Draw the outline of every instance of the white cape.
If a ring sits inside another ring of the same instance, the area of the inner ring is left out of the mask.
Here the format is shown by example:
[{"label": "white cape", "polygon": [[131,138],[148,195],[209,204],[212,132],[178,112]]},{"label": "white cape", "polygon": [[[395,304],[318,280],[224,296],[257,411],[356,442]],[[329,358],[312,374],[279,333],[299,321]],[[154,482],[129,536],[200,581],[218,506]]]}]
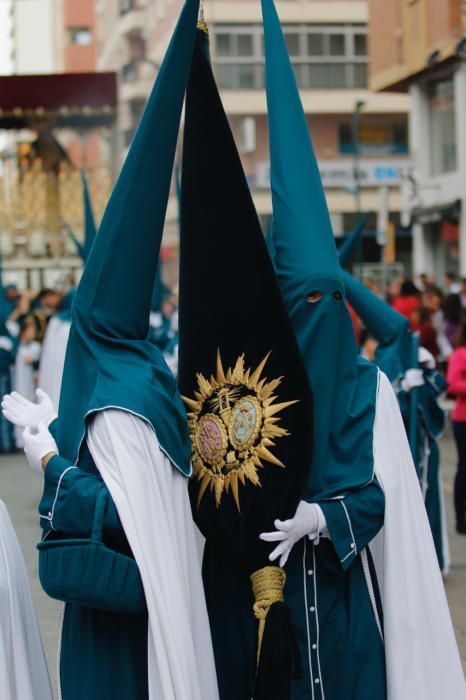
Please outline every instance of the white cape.
[{"label": "white cape", "polygon": [[39,370],[39,379],[38,383],[39,387],[49,395],[55,408],[58,409],[62,378],[67,344],[71,326],[71,322],[61,320],[58,316],[54,316],[49,322],[42,347],[42,352]]},{"label": "white cape", "polygon": [[387,672],[388,700],[466,700],[466,686],[443,583],[423,500],[404,427],[395,394],[386,376],[380,372],[374,432],[375,473],[384,491],[386,500],[384,528],[371,545],[381,592],[384,615],[384,631]]},{"label": "white cape", "polygon": [[149,615],[148,650],[149,700],[219,700],[210,631],[201,575],[201,568],[187,489],[188,481],[171,463],[160,448],[155,434],[151,427],[139,417],[120,410],[108,409],[94,416],[88,431],[87,442],[94,460],[114,500],[126,535],[140,570],[146,596]]},{"label": "white cape", "polygon": [[19,545],[5,506],[0,500],[0,700],[52,700],[52,693],[38,626],[28,581],[26,569]]},{"label": "white cape", "polygon": [[[15,366],[13,372],[13,389],[30,401],[35,401],[35,391],[36,387],[35,378],[35,371],[32,364],[40,360],[41,350],[40,342],[34,341],[26,344],[20,343],[16,356]],[[15,426],[14,430],[16,447],[21,448],[24,446],[23,434],[24,428],[20,426]]]}]

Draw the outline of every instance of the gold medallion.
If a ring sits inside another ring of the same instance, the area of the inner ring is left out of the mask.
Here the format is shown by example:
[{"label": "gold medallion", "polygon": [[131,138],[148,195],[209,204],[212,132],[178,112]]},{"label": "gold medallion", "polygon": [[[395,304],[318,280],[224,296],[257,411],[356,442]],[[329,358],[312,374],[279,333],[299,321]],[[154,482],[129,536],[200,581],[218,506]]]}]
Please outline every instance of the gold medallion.
[{"label": "gold medallion", "polygon": [[240,509],[239,484],[249,483],[255,486],[261,486],[259,470],[264,468],[264,461],[283,469],[285,465],[272,453],[276,440],[290,433],[280,425],[279,413],[296,402],[276,403],[278,397],[274,393],[281,383],[282,377],[268,381],[262,374],[270,353],[266,356],[255,370],[245,369],[244,355],[240,356],[233,367],[224,372],[221,357],[218,351],[216,375],[207,379],[201,374],[197,375],[198,388],[193,399],[183,397],[189,410],[188,417],[193,453],[192,457],[194,473],[200,482],[198,498],[198,507],[208,487],[214,493],[217,508],[220,504],[224,492],[231,493],[239,511]]}]

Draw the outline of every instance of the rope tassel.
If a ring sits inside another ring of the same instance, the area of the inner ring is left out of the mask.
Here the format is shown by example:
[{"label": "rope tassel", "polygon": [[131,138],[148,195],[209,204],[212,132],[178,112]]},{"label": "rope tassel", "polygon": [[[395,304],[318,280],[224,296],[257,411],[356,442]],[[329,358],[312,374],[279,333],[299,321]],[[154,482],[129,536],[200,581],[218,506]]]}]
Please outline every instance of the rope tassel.
[{"label": "rope tassel", "polygon": [[276,566],[268,566],[254,572],[251,576],[252,585],[255,601],[253,608],[255,617],[258,621],[257,668],[253,696],[253,700],[290,700],[292,678],[298,677],[299,661],[298,650],[291,623],[289,610],[284,603],[284,590],[286,579],[285,571],[281,568]]}]

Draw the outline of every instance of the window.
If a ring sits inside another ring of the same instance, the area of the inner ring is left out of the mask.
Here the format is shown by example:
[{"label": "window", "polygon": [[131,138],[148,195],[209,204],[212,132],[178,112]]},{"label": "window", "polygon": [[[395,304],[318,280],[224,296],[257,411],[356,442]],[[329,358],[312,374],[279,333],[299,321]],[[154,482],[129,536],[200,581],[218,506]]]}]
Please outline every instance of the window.
[{"label": "window", "polygon": [[216,37],[216,50],[217,56],[221,57],[232,56],[232,46],[231,48],[232,40],[232,36],[227,34],[218,34]]},{"label": "window", "polygon": [[308,56],[320,56],[324,54],[323,47],[323,35],[319,34],[308,34],[307,38],[308,50]]},{"label": "window", "polygon": [[75,28],[70,29],[70,40],[72,44],[78,45],[82,46],[91,44],[93,39],[91,29],[84,27]]},{"label": "window", "polygon": [[242,57],[247,56],[253,56],[253,41],[251,35],[238,35],[238,55]]},{"label": "window", "polygon": [[[295,72],[299,87],[305,89],[324,89],[367,88],[367,45],[366,28],[362,25],[335,25],[287,24],[284,28],[285,39]],[[215,67],[220,86],[225,89],[262,89],[264,85],[264,58],[263,31],[261,25],[217,25],[214,38],[213,51],[215,58]]]},{"label": "window", "polygon": [[367,56],[367,36],[364,34],[355,34],[354,39],[354,52],[356,56]]},{"label": "window", "polygon": [[285,33],[285,38],[289,54],[293,57],[300,55],[300,49],[299,34],[295,33]]},{"label": "window", "polygon": [[456,137],[455,97],[453,79],[449,77],[430,82],[427,87],[430,117],[430,148],[431,168],[432,176],[455,171],[457,167],[456,149],[457,151]]},{"label": "window", "polygon": [[345,36],[342,34],[330,34],[329,37],[329,54],[333,56],[345,56]]},{"label": "window", "polygon": [[136,3],[135,0],[119,0],[118,3],[119,15],[123,15],[130,11],[136,7]]}]

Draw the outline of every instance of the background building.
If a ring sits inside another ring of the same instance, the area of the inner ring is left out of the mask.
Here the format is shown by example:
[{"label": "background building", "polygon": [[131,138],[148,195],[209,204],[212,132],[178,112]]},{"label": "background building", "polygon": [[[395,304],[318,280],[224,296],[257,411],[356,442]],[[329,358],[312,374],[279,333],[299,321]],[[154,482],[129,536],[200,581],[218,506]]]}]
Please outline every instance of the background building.
[{"label": "background building", "polygon": [[402,90],[411,95],[410,140],[413,167],[411,180],[406,189],[406,205],[413,222],[413,266],[416,273],[426,272],[433,274],[441,281],[446,271],[458,272],[466,277],[466,134],[465,125],[466,103],[466,34],[465,19],[466,3],[462,0],[386,0],[382,4],[376,0],[369,0],[370,12],[370,82],[373,89],[380,91]]},{"label": "background building", "polygon": [[115,87],[113,75],[96,76],[95,0],[2,0],[0,19],[0,33],[4,41],[0,55],[0,73],[13,75],[1,79],[0,109],[0,238],[7,278],[17,282],[21,287],[60,284],[66,285],[71,271],[82,267],[66,229],[70,226],[78,237],[82,234],[83,222],[82,192],[79,169],[86,170],[98,219],[108,197],[110,183],[108,163],[102,157],[109,149],[100,145],[112,142],[112,125],[115,120]]},{"label": "background building", "polygon": [[[383,187],[383,197],[398,234],[398,256],[409,266],[411,241],[409,231],[399,228],[401,174],[408,171],[409,160],[407,118],[409,99],[406,95],[376,94],[368,90],[368,52],[367,37],[368,5],[366,0],[278,0],[276,4],[283,24],[306,111],[312,124],[312,131],[337,237],[353,226],[358,211],[379,210]],[[204,6],[210,34],[213,63],[223,100],[243,161],[255,202],[265,229],[271,214],[261,9],[259,0],[206,0]],[[117,70],[119,77],[119,149],[122,154],[130,143],[180,9],[181,0],[97,0],[98,68],[102,70]],[[175,197],[171,198],[165,242],[176,254],[177,236],[177,214]],[[365,259],[380,260],[380,248],[375,244],[376,215],[370,225],[372,237],[365,240]]]}]

